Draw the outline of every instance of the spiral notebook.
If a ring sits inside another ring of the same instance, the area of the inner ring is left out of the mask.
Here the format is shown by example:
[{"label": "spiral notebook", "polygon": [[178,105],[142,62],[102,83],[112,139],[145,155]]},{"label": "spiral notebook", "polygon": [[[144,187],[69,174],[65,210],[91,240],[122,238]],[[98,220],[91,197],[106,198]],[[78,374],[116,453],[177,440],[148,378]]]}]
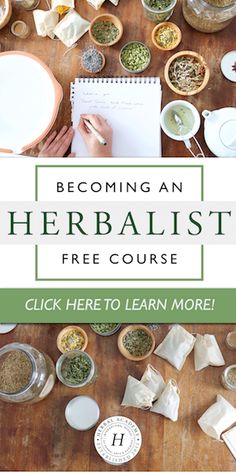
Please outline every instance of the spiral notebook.
[{"label": "spiral notebook", "polygon": [[81,114],[100,114],[105,118],[113,129],[113,157],[161,157],[160,108],[161,110],[161,98],[162,94],[160,80],[158,77],[142,78],[77,78],[71,87],[72,120],[73,126],[76,130],[72,145],[72,150],[79,157],[90,157],[81,136],[77,129]]}]

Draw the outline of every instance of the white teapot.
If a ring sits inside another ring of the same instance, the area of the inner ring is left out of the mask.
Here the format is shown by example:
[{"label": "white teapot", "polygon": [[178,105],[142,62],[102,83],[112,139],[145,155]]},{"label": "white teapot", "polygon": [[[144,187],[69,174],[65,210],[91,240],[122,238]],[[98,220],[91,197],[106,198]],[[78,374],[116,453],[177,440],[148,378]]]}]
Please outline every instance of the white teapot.
[{"label": "white teapot", "polygon": [[213,111],[204,110],[202,114],[205,119],[204,128],[204,134],[206,143],[208,147],[215,156],[220,157],[236,157],[236,108],[232,107],[228,107]]}]

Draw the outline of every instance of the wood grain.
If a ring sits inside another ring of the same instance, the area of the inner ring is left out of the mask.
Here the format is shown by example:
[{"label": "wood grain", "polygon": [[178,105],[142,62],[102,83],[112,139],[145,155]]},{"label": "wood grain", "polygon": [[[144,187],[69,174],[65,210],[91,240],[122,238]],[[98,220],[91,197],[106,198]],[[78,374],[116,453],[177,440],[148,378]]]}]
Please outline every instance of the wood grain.
[{"label": "wood grain", "polygon": [[[2,51],[15,50],[21,50],[30,52],[36,55],[50,67],[63,88],[64,92],[64,97],[54,129],[60,129],[64,123],[70,126],[69,84],[78,76],[84,76],[80,63],[81,50],[90,44],[88,33],[79,41],[79,45],[67,53],[67,48],[58,40],[52,40],[48,38],[41,38],[36,35],[32,13],[17,7],[14,3],[12,20],[0,33],[0,43]],[[211,110],[227,106],[236,106],[236,98],[235,85],[224,78],[220,70],[220,61],[223,55],[233,49],[233,39],[235,35],[235,19],[228,28],[218,33],[212,34],[206,34],[195,31],[184,20],[181,9],[181,0],[179,0],[171,20],[177,24],[182,30],[182,41],[175,51],[191,49],[199,53],[205,58],[210,68],[211,77],[206,89],[199,94],[188,99],[202,112],[205,108]],[[124,24],[124,34],[121,41],[112,48],[101,48],[105,54],[107,59],[106,66],[100,75],[111,76],[121,76],[125,74],[119,63],[118,59],[120,48],[129,40],[142,40],[151,48],[152,56],[151,65],[143,75],[153,76],[161,76],[163,88],[163,105],[174,99],[181,98],[169,89],[164,80],[163,73],[165,63],[174,51],[166,52],[158,51],[152,43],[151,35],[154,24],[144,18],[142,6],[140,0],[120,0],[120,7],[115,7],[107,0],[98,13],[108,12],[118,15]],[[188,157],[189,153],[183,144],[172,140],[163,134],[163,157]],[[25,40],[16,39],[10,32],[10,24],[18,19],[25,20],[32,30],[31,36]],[[90,20],[96,16],[97,12],[87,4],[86,0],[76,0],[76,7],[81,15]],[[197,136],[207,157],[212,155],[204,143],[203,132],[203,119],[202,126]],[[36,157],[39,149],[33,149],[27,153]],[[40,8],[47,9],[46,0],[41,0]]]},{"label": "wood grain", "polygon": [[[221,394],[236,407],[236,397],[234,392],[228,391],[221,386],[220,377],[224,367],[219,368],[209,367],[199,372],[194,371],[192,353],[188,358],[180,373],[167,362],[152,354],[147,360],[137,363],[125,359],[119,352],[117,346],[117,334],[104,338],[95,334],[88,325],[83,325],[89,337],[87,352],[93,357],[97,365],[98,377],[94,384],[82,389],[70,389],[58,381],[50,395],[41,403],[26,406],[9,404],[0,402],[0,470],[5,471],[25,470],[34,471],[105,471],[118,469],[106,464],[97,454],[93,445],[94,428],[87,432],[79,432],[69,427],[64,419],[64,409],[69,400],[78,394],[84,393],[90,395],[98,402],[101,409],[101,420],[113,415],[122,414],[131,418],[138,424],[142,432],[143,444],[141,451],[135,459],[118,470],[135,471],[235,471],[235,461],[225,445],[212,439],[203,433],[197,424],[197,420],[202,414],[215,400],[216,394]],[[157,414],[132,408],[125,409],[120,406],[128,374],[140,378],[148,362],[161,372],[165,379],[173,378],[177,380],[181,394],[179,418],[176,424]],[[63,325],[54,324],[50,325],[18,325],[14,331],[6,335],[0,335],[0,346],[15,341],[29,343],[49,354],[55,362],[60,354],[56,346],[56,337]],[[208,333],[216,335],[227,364],[235,363],[236,351],[229,351],[225,345],[225,336],[236,326],[230,325],[186,325],[186,329],[193,333]],[[163,340],[168,328],[167,324],[162,326],[155,334],[157,344]]]}]

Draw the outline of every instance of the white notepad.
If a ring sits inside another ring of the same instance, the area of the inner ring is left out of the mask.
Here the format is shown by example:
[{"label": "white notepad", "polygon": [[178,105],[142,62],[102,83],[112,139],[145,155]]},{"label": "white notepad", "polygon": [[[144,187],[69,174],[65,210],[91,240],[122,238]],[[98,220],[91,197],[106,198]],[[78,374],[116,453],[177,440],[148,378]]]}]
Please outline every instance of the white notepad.
[{"label": "white notepad", "polygon": [[81,114],[100,114],[105,118],[113,129],[113,157],[161,157],[160,108],[161,110],[161,90],[160,79],[156,77],[144,78],[77,78],[71,86],[72,116],[72,120],[73,126],[76,130],[72,145],[72,150],[78,157],[89,157],[88,152],[81,136],[77,129]]}]

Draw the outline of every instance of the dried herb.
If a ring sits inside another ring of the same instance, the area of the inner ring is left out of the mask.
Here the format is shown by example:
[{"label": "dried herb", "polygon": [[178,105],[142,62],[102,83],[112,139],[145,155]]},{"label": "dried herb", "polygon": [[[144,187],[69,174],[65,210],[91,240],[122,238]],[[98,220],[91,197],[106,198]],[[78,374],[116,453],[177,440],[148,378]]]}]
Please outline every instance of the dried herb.
[{"label": "dried herb", "polygon": [[75,329],[71,329],[71,330],[66,332],[62,338],[61,341],[61,346],[64,352],[69,351],[76,349],[81,350],[85,344],[85,340],[83,335],[79,331]]},{"label": "dried herb", "polygon": [[150,52],[148,48],[143,44],[138,42],[132,42],[134,43],[129,43],[122,49],[121,54],[121,62],[126,69],[136,72],[144,70],[147,66],[150,61]]},{"label": "dried herb", "polygon": [[117,325],[116,323],[95,323],[90,325],[97,333],[105,334],[103,333],[108,333],[114,330]]},{"label": "dried herb", "polygon": [[236,368],[234,367],[231,369],[230,369],[227,375],[227,381],[232,385],[236,386]]},{"label": "dried herb", "polygon": [[132,355],[136,357],[140,357],[145,355],[151,348],[152,344],[152,340],[150,336],[145,330],[141,329],[136,329],[134,330],[130,330],[123,338],[123,344],[126,350]]},{"label": "dried herb", "polygon": [[92,366],[90,359],[86,356],[80,353],[79,353],[71,357],[66,358],[63,363],[61,373],[66,382],[74,385],[78,385],[85,382],[89,376]]},{"label": "dried herb", "polygon": [[155,37],[155,39],[158,45],[164,48],[170,48],[170,47],[174,46],[177,41],[178,37],[177,31],[169,26],[164,26],[160,28],[159,28]]},{"label": "dried herb", "polygon": [[107,44],[112,42],[116,39],[119,34],[119,29],[110,21],[96,21],[92,28],[92,33],[97,42],[101,44]]},{"label": "dried herb", "polygon": [[179,90],[184,92],[188,92],[193,91],[199,88],[202,84],[204,79],[205,73],[205,67],[196,59],[191,57],[183,56],[175,59],[171,64],[169,70],[169,78],[172,84]]},{"label": "dried herb", "polygon": [[81,59],[81,63],[83,68],[87,71],[92,73],[96,73],[100,71],[102,67],[103,63],[103,58],[101,53],[95,48],[91,47],[83,51]]},{"label": "dried herb", "polygon": [[146,5],[151,8],[159,10],[164,10],[169,7],[172,3],[172,0],[145,0]]},{"label": "dried herb", "polygon": [[30,360],[24,352],[19,350],[20,351],[12,351],[5,356],[1,364],[0,373],[0,391],[6,393],[15,393],[20,391],[24,389],[29,383],[32,376],[32,365]]}]

